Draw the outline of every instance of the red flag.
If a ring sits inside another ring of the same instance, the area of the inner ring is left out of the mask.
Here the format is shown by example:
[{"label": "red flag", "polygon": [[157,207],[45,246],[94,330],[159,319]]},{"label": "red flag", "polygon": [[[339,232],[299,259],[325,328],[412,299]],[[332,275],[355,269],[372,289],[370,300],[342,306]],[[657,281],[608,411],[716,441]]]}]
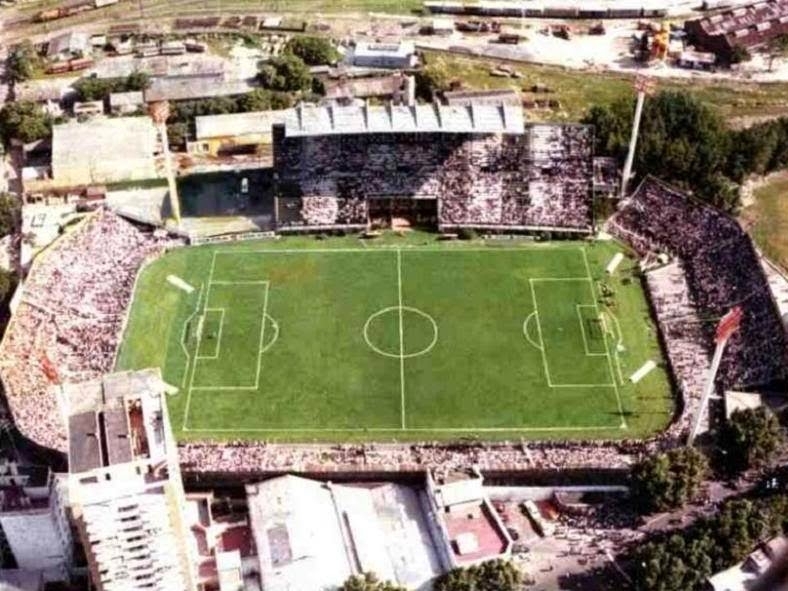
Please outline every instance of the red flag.
[{"label": "red flag", "polygon": [[59,384],[61,380],[58,371],[54,364],[45,353],[41,355],[40,362],[40,366],[43,372],[49,381],[54,384]]},{"label": "red flag", "polygon": [[743,315],[743,311],[740,306],[737,306],[732,309],[724,316],[722,317],[717,326],[715,340],[717,344],[725,341],[731,337],[739,328]]}]

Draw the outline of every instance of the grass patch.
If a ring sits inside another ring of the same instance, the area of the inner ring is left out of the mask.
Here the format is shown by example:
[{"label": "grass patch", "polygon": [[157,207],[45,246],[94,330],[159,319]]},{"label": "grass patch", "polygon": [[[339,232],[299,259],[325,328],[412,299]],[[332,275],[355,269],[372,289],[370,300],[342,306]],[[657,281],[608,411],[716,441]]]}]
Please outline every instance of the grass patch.
[{"label": "grass patch", "polygon": [[[370,247],[353,238],[303,238],[180,249],[151,264],[141,275],[118,360],[118,369],[161,366],[166,380],[180,387],[180,393],[169,399],[174,427],[180,438],[260,438],[270,440],[396,440],[543,438],[617,438],[647,436],[666,426],[672,407],[667,376],[661,367],[635,387],[626,378],[647,360],[661,357],[633,260],[628,260],[616,280],[606,280],[613,296],[602,301],[599,288],[606,264],[620,248],[612,243],[525,243],[487,248],[480,240],[469,244],[436,243],[431,235],[416,233],[403,238],[390,234]],[[173,273],[197,288],[189,295],[165,281]]]},{"label": "grass patch", "polygon": [[768,257],[784,269],[788,269],[788,175],[783,173],[777,175],[766,184],[755,191],[754,196],[754,203],[746,208],[742,215],[745,222],[750,228],[750,232],[757,245],[764,253]]}]

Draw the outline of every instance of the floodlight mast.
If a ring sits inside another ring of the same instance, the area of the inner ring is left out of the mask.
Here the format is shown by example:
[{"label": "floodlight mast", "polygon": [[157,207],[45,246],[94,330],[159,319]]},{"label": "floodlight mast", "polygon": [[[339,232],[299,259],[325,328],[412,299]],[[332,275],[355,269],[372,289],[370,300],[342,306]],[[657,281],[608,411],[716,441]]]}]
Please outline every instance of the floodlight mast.
[{"label": "floodlight mast", "polygon": [[170,152],[166,122],[170,114],[170,109],[168,101],[159,101],[149,104],[149,114],[159,132],[162,146],[165,168],[165,173],[167,178],[170,208],[175,222],[179,225],[181,221],[181,216],[179,198],[172,163],[172,156]]},{"label": "floodlight mast", "polygon": [[638,136],[644,102],[646,95],[653,93],[654,84],[654,80],[641,75],[635,79],[634,86],[637,93],[637,100],[630,142],[621,182],[620,198],[626,197],[628,184],[631,174]]},{"label": "floodlight mast", "polygon": [[737,306],[729,311],[720,321],[717,327],[715,339],[716,346],[706,385],[689,434],[687,442],[687,446],[692,446],[698,434],[702,418],[708,404],[708,401],[714,391],[716,378],[725,348],[731,336],[738,330],[742,320],[743,314],[741,307]]}]

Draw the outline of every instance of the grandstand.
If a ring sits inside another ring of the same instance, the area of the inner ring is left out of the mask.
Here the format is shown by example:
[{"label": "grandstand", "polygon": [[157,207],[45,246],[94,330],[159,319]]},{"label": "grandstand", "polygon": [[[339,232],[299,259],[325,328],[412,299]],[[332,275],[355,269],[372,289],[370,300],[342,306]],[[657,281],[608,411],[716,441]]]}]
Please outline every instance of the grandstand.
[{"label": "grandstand", "polygon": [[[669,271],[661,270],[657,272],[671,275],[662,281],[651,280],[652,296],[658,308],[668,308],[671,317],[663,319],[662,324],[671,328],[663,336],[670,342],[669,334],[677,330],[700,350],[711,351],[714,328],[717,320],[735,306],[742,306],[745,317],[740,329],[732,338],[727,348],[718,376],[719,389],[737,389],[773,385],[784,380],[788,369],[788,350],[785,331],[768,283],[751,240],[734,218],[712,207],[699,202],[653,178],[647,178],[610,221],[609,228],[644,256],[650,253],[668,253],[674,260]],[[672,285],[674,296],[669,297],[653,288]],[[697,373],[699,364],[692,364],[691,371]],[[666,296],[672,304],[665,307]],[[677,305],[679,299],[686,303],[681,306]]]},{"label": "grandstand", "polygon": [[333,229],[360,229],[372,225],[392,225],[396,219],[449,232],[465,227],[488,231],[523,232],[545,230],[582,235],[592,232],[593,162],[593,135],[590,126],[574,125],[523,124],[521,109],[508,105],[475,104],[446,106],[430,105],[390,107],[300,107],[283,124],[274,127],[274,167],[279,181],[276,213],[277,227],[284,231],[309,231]]}]

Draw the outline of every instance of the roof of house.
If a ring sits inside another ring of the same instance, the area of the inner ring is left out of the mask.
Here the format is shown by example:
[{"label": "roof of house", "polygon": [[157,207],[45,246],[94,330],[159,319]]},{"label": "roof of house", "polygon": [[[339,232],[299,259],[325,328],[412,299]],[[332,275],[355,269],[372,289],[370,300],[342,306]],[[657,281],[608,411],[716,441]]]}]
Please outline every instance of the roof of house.
[{"label": "roof of house", "polygon": [[427,104],[411,106],[324,106],[302,105],[295,109],[293,116],[288,118],[285,125],[287,137],[331,135],[338,134],[423,132],[450,133],[496,133],[521,134],[525,131],[522,108],[506,105],[487,105],[449,106]]},{"label": "roof of house", "polygon": [[143,91],[129,91],[127,92],[121,92],[111,93],[109,99],[110,105],[111,107],[130,106],[138,106],[144,103]]},{"label": "roof of house", "polygon": [[71,31],[55,37],[48,42],[47,55],[52,56],[68,53],[85,52],[90,46],[90,36],[86,33],[75,31]]},{"label": "roof of house", "polygon": [[401,91],[406,81],[406,78],[398,75],[382,76],[359,78],[349,78],[331,79],[324,81],[325,94],[328,99],[355,97],[372,97],[391,96]]},{"label": "roof of house", "polygon": [[157,132],[149,117],[128,117],[112,118],[98,117],[85,122],[70,121],[53,127],[52,164],[53,181],[58,185],[71,186],[148,179],[158,177],[154,156],[157,144]]},{"label": "roof of house", "polygon": [[511,89],[500,89],[480,90],[469,90],[447,91],[443,93],[446,100],[449,105],[467,105],[480,102],[491,103],[497,103],[515,105],[520,105],[521,101],[519,93]]},{"label": "roof of house", "polygon": [[284,123],[288,117],[293,115],[293,109],[285,109],[283,110],[273,110],[242,113],[199,116],[195,118],[196,132],[196,138],[200,140],[219,137],[233,137],[271,133],[271,126],[276,123]]},{"label": "roof of house", "polygon": [[259,557],[261,573],[267,591],[321,591],[327,587],[341,585],[359,565],[362,571],[375,571],[382,579],[394,581],[409,588],[419,588],[440,573],[440,567],[419,502],[417,492],[405,486],[391,484],[371,489],[358,487],[326,484],[294,476],[284,476],[247,486],[250,519]]},{"label": "roof of house", "polygon": [[226,81],[222,74],[176,76],[156,78],[144,92],[145,102],[151,102],[169,100],[184,100],[244,94],[252,90],[252,85],[246,81],[238,80]]},{"label": "roof of house", "polygon": [[415,52],[415,44],[411,41],[402,41],[394,43],[389,43],[367,42],[362,41],[357,43],[353,52],[354,57],[379,57],[383,56],[390,57],[397,57],[405,59]]}]

